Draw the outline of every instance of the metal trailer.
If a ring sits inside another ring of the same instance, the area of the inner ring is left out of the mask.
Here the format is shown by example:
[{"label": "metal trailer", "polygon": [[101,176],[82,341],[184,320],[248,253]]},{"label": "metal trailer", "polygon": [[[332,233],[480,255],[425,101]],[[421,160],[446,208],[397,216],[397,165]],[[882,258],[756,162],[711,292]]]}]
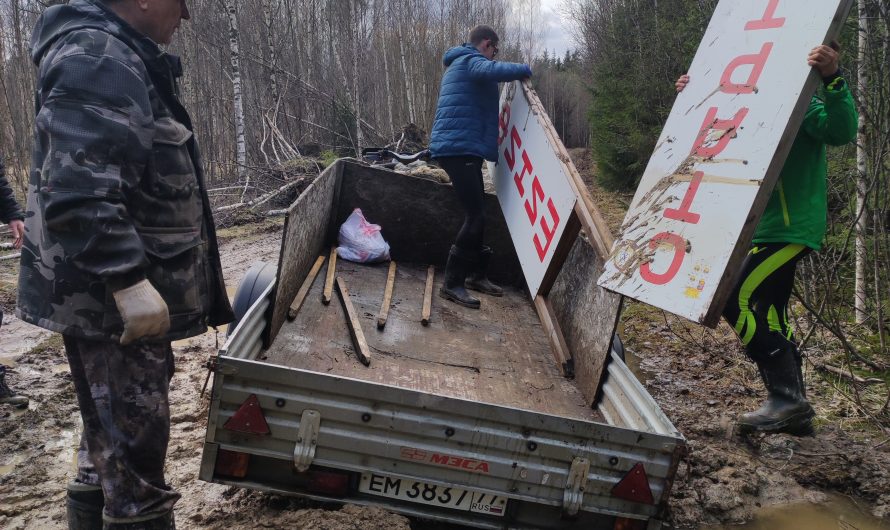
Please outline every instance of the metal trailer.
[{"label": "metal trailer", "polygon": [[[289,209],[276,276],[263,282],[254,275],[240,286],[238,296],[250,298],[249,307],[211,363],[213,385],[200,476],[202,480],[324,501],[378,506],[410,516],[483,528],[659,528],[685,441],[612,347],[593,401],[578,389],[590,381],[565,379],[551,353],[545,333],[524,287],[510,287],[502,299],[484,298],[482,311],[463,310],[434,297],[430,327],[421,327],[419,309],[426,264],[441,262],[460,221],[450,186],[340,159],[319,176]],[[321,271],[294,322],[286,321],[287,308],[317,257],[327,253],[341,223],[354,207],[361,207],[371,221],[381,224],[399,267],[390,321],[382,332],[374,329],[386,268],[337,262],[337,274],[347,280],[372,352],[370,367],[356,361],[342,310],[335,301],[326,307],[318,301],[326,275]],[[521,271],[495,197],[486,196],[487,236],[495,248],[494,280],[522,286]],[[551,300],[556,317],[576,333],[604,333],[567,321],[601,312],[577,284],[577,273],[556,286]],[[565,267],[585,271],[593,283],[602,263],[580,235]]]}]

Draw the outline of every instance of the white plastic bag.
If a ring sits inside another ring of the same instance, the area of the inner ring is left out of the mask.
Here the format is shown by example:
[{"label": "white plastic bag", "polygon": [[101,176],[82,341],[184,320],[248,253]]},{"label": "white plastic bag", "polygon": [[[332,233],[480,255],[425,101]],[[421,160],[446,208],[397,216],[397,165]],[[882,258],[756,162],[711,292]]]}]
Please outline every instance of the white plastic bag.
[{"label": "white plastic bag", "polygon": [[346,260],[363,263],[370,263],[390,260],[390,246],[381,235],[381,226],[367,222],[360,208],[356,208],[342,225],[339,230],[339,245],[337,251],[339,257]]}]

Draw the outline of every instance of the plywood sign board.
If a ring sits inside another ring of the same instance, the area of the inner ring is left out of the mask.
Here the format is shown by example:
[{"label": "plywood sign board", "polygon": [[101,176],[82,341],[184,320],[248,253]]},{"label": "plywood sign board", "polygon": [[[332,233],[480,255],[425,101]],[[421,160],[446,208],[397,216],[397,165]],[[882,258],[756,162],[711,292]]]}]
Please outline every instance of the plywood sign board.
[{"label": "plywood sign board", "polygon": [[720,0],[688,73],[692,81],[678,96],[641,181],[599,282],[603,287],[707,325],[716,325],[737,271],[747,251],[754,230],[819,81],[818,75],[805,61],[810,49],[836,36],[853,0]]},{"label": "plywood sign board", "polygon": [[[521,82],[515,81],[504,87],[501,95],[500,132],[498,143],[499,158],[497,165],[489,163],[489,169],[494,181],[497,196],[503,212],[532,297],[549,289],[545,281],[561,263],[560,259],[553,260],[567,228],[571,223],[577,197],[564,164],[557,156],[558,149],[545,129],[550,125],[540,105],[531,103]],[[575,232],[569,235],[574,240]]]}]

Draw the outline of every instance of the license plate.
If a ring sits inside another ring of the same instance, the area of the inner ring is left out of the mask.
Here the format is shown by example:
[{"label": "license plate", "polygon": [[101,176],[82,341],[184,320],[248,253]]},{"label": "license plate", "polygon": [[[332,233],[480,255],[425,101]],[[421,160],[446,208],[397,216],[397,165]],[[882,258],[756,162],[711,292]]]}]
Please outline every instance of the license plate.
[{"label": "license plate", "polygon": [[358,491],[369,494],[459,510],[498,516],[503,516],[506,510],[507,498],[500,496],[464,489],[433,484],[372,473],[363,473],[361,479]]}]

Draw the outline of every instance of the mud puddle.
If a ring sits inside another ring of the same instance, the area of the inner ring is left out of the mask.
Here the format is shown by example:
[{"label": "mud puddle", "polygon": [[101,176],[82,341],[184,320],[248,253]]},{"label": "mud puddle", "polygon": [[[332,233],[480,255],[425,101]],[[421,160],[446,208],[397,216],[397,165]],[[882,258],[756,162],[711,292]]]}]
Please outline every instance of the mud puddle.
[{"label": "mud puddle", "polygon": [[882,520],[872,516],[851,499],[840,495],[829,495],[826,502],[818,504],[797,504],[765,508],[758,512],[750,523],[739,525],[703,526],[698,530],[875,530],[890,530],[890,521]]}]

